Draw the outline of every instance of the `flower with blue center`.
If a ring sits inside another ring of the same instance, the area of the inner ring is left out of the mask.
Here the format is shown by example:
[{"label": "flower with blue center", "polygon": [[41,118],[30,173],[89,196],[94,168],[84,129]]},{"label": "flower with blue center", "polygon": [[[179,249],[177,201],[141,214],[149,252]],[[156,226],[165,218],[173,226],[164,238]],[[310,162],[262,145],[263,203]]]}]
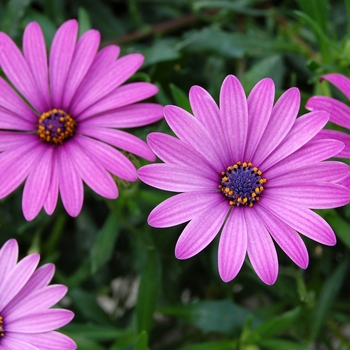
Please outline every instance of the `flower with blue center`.
[{"label": "flower with blue center", "polygon": [[54,37],[48,60],[43,34],[39,24],[35,22],[28,24],[23,35],[23,54],[7,34],[0,32],[0,64],[10,84],[0,76],[0,198],[7,196],[25,181],[22,204],[24,215],[27,220],[32,220],[43,207],[48,214],[52,214],[55,209],[59,194],[68,213],[72,216],[77,216],[81,211],[84,194],[83,183],[87,184],[91,189],[101,196],[111,199],[118,198],[118,188],[112,175],[127,181],[135,181],[137,177],[135,166],[122,151],[133,153],[150,161],[155,160],[155,156],[145,142],[121,129],[143,126],[161,119],[163,107],[154,103],[137,103],[156,94],[158,90],[155,85],[144,82],[137,82],[121,85],[139,69],[143,62],[143,56],[139,54],[130,54],[118,59],[120,48],[111,44],[99,51],[100,33],[95,30],[88,30],[77,40],[78,24],[76,20],[69,20],[58,29]]},{"label": "flower with blue center", "polygon": [[340,162],[326,160],[343,149],[343,143],[329,138],[314,139],[328,121],[330,115],[323,111],[312,112],[297,118],[300,104],[300,94],[298,88],[289,88],[274,105],[274,85],[272,79],[266,78],[257,83],[247,98],[240,82],[235,76],[230,75],[224,81],[221,88],[219,107],[207,91],[198,86],[191,87],[189,96],[193,115],[176,106],[166,106],[164,111],[165,119],[177,137],[161,133],[151,133],[148,137],[148,144],[163,163],[147,165],[139,169],[138,176],[145,183],[157,188],[178,193],[158,205],[149,215],[148,222],[152,227],[169,227],[189,222],[179,237],[175,249],[176,258],[183,259],[191,258],[202,250],[220,233],[218,252],[218,270],[223,281],[228,282],[237,275],[247,254],[256,274],[267,284],[274,284],[278,274],[278,262],[275,243],[301,268],[308,267],[308,253],[304,242],[299,233],[322,244],[334,245],[336,240],[333,230],[326,221],[310,209],[335,208],[350,202],[350,190],[338,183],[349,174],[348,166]]}]

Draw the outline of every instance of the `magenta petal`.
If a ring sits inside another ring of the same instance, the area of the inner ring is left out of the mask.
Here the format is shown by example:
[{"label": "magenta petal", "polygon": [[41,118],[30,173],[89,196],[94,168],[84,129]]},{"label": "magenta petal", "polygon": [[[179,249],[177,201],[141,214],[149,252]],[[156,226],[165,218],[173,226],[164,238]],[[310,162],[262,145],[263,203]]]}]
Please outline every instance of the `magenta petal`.
[{"label": "magenta petal", "polygon": [[42,113],[50,109],[50,96],[48,82],[48,66],[46,48],[44,37],[43,33],[39,24],[35,22],[31,22],[26,26],[23,36],[23,50],[25,58],[31,71],[36,83],[41,99],[42,103],[40,111]]},{"label": "magenta petal", "polygon": [[271,114],[274,101],[275,92],[275,88],[273,80],[269,78],[265,78],[257,83],[249,95],[247,101],[248,105],[249,121],[245,155],[244,159],[247,161],[251,160],[258,146],[268,124]]},{"label": "magenta petal", "polygon": [[200,154],[212,164],[214,168],[221,172],[223,168],[226,169],[227,165],[223,163],[218,150],[215,144],[215,140],[213,140],[208,132],[200,122],[190,114],[184,110],[178,107],[169,105],[164,108],[164,114],[167,122],[173,131],[183,142],[187,143],[197,150]]},{"label": "magenta petal", "polygon": [[213,192],[217,190],[218,186],[218,182],[211,178],[205,177],[201,169],[197,169],[171,164],[151,164],[141,167],[138,171],[138,177],[145,183],[157,188],[169,191],[178,192],[201,191],[209,191]]},{"label": "magenta petal", "polygon": [[60,181],[59,185],[62,201],[64,206],[67,211],[71,216],[76,217],[80,212],[82,207],[83,201],[83,183],[81,178],[76,170],[72,160],[71,150],[72,149],[68,148],[69,143],[64,144],[57,149],[58,153],[58,162],[65,165],[59,167],[59,177]]},{"label": "magenta petal", "polygon": [[82,136],[75,139],[81,146],[85,150],[96,159],[106,170],[119,177],[127,181],[136,181],[137,178],[135,166],[133,164],[127,157],[120,152],[114,148],[102,142],[90,138],[88,137]]},{"label": "magenta petal", "polygon": [[8,35],[1,32],[0,35],[0,60],[2,69],[10,81],[21,94],[29,101],[31,105],[39,111],[43,110],[43,101],[41,97],[31,71],[21,52],[16,45]]},{"label": "magenta petal", "polygon": [[[231,158],[234,163],[243,160],[244,153],[247,140],[248,126],[248,108],[245,93],[239,79],[232,75],[227,76],[222,84],[220,94],[220,110],[222,126],[226,136],[226,141],[230,152]],[[228,167],[228,164],[224,165]]]},{"label": "magenta petal", "polygon": [[304,269],[308,266],[309,259],[307,249],[303,241],[298,233],[289,226],[264,209],[262,206],[256,205],[254,208],[259,215],[260,219],[264,224],[273,238],[276,242],[295,264]]},{"label": "magenta petal", "polygon": [[3,266],[0,270],[0,279],[1,281],[5,280],[5,278],[16,265],[18,258],[18,245],[16,240],[14,239],[10,239],[3,245],[0,251],[0,266]]},{"label": "magenta petal", "polygon": [[322,110],[328,112],[330,115],[330,121],[336,124],[344,127],[350,129],[350,107],[344,103],[333,98],[324,96],[312,96],[307,102],[305,107],[309,110],[313,111],[316,110]]},{"label": "magenta petal", "polygon": [[335,245],[336,239],[334,232],[327,222],[317,214],[311,210],[303,206],[287,200],[286,202],[275,197],[270,198],[265,195],[258,204],[262,205],[265,209],[273,214],[292,228],[313,240],[329,246]]},{"label": "magenta petal", "polygon": [[25,131],[32,131],[36,128],[35,124],[31,121],[24,119],[17,115],[11,112],[4,109],[0,109],[0,129],[10,130]]},{"label": "magenta petal", "polygon": [[350,135],[344,132],[343,132],[336,130],[329,130],[323,129],[316,135],[314,139],[322,139],[326,138],[329,139],[334,139],[344,143],[345,147],[338,153],[337,152],[336,157],[341,158],[350,158]]},{"label": "magenta petal", "polygon": [[100,42],[100,33],[95,30],[89,30],[82,35],[79,39],[76,45],[74,54],[67,77],[63,93],[63,97],[62,108],[67,110],[71,101],[77,89],[84,78],[92,63],[96,55]]},{"label": "magenta petal", "polygon": [[150,161],[155,161],[156,157],[148,145],[142,140],[132,134],[126,132],[121,130],[114,129],[102,127],[101,128],[95,127],[85,127],[83,123],[78,126],[78,132],[82,134],[102,141],[121,149],[134,154],[143,158]]},{"label": "magenta petal", "polygon": [[52,167],[52,160],[54,149],[53,147],[47,147],[29,173],[27,180],[26,180],[23,192],[22,205],[24,215],[26,220],[30,221],[36,217],[43,206],[45,200],[49,189]]},{"label": "magenta petal", "polygon": [[188,221],[199,215],[209,207],[214,206],[227,205],[223,203],[225,200],[221,193],[211,193],[191,192],[189,193],[182,193],[173,196],[164,201],[155,208],[153,209],[148,218],[148,225],[155,227],[171,227]]},{"label": "magenta petal", "polygon": [[33,273],[38,264],[40,257],[38,254],[31,254],[22,259],[8,274],[4,279],[0,287],[1,298],[0,301],[0,310],[3,310],[6,305],[10,302],[23,287],[29,279]]},{"label": "magenta petal", "polygon": [[130,54],[119,59],[111,66],[108,72],[97,81],[93,80],[86,82],[86,85],[83,84],[78,90],[71,107],[71,113],[77,116],[87,108],[99,100],[104,97],[123,83],[135,73],[139,69],[142,64],[144,59],[142,55],[138,54]]},{"label": "magenta petal", "polygon": [[44,208],[47,214],[50,215],[52,214],[56,206],[58,198],[59,188],[59,167],[58,152],[54,152],[52,157],[51,176],[50,178],[48,191],[44,204]]},{"label": "magenta petal", "polygon": [[37,135],[33,134],[29,134],[21,133],[21,137],[18,137],[18,132],[4,131],[0,131],[0,151],[4,151],[14,149],[21,146],[26,145],[34,144],[38,142],[38,138]]},{"label": "magenta petal", "polygon": [[92,126],[116,128],[130,128],[142,126],[153,123],[159,120],[163,117],[163,108],[161,105],[153,103],[140,103],[136,104],[119,108],[117,110],[108,112],[83,120],[84,126]]},{"label": "magenta petal", "polygon": [[245,210],[241,208],[233,208],[229,216],[224,225],[220,238],[218,252],[218,267],[220,276],[224,282],[228,282],[235,278],[242,266],[246,255],[248,238],[246,221],[245,218]]},{"label": "magenta petal", "polygon": [[4,350],[15,350],[13,349],[20,350],[41,350],[41,349],[25,341],[19,340],[16,338],[12,332],[8,332],[8,335],[3,339],[2,340],[1,346],[4,347]]},{"label": "magenta petal", "polygon": [[40,312],[33,312],[25,316],[21,317],[6,324],[6,331],[11,332],[34,333],[38,333],[50,331],[61,327],[67,324],[73,319],[74,315],[71,311],[62,309],[51,309]]},{"label": "magenta petal", "polygon": [[[84,148],[80,146],[76,138],[70,142],[70,150],[72,153],[72,160],[75,166],[76,171],[85,183],[97,193],[102,196],[107,198],[114,199],[118,197],[118,190],[116,184],[109,173],[105,169],[101,164],[100,160],[95,157],[93,153],[89,152],[89,150]],[[101,155],[101,152],[97,152],[96,151],[97,155]],[[96,147],[98,146],[98,142],[96,140]]]},{"label": "magenta petal", "polygon": [[256,166],[259,166],[262,162],[281,142],[286,136],[292,127],[296,119],[300,105],[300,91],[296,88],[289,88],[278,100],[272,110],[270,120],[268,125],[252,159],[252,163]]},{"label": "magenta petal", "polygon": [[65,86],[75,49],[78,30],[78,24],[76,20],[69,20],[59,27],[55,35],[51,47],[50,52],[49,65],[50,85],[52,101],[52,108],[61,108],[63,95],[65,90]]},{"label": "magenta petal", "polygon": [[209,207],[199,215],[192,219],[187,225],[181,234],[176,244],[175,251],[175,256],[179,259],[187,259],[195,255],[204,249],[215,237],[217,235],[223,224],[230,207],[227,203],[226,203],[221,206],[215,204]]},{"label": "magenta petal", "polygon": [[350,79],[338,73],[330,73],[332,74],[327,74],[321,77],[322,81],[324,79],[330,82],[334,85],[350,100]]},{"label": "magenta petal", "polygon": [[[271,237],[260,218],[253,208],[250,208],[244,212],[247,214],[245,215],[248,231],[248,240],[247,251],[249,259],[256,273],[263,282],[269,285],[274,284],[278,275],[278,260],[275,247]],[[249,214],[247,213],[249,209]]]},{"label": "magenta petal", "polygon": [[300,117],[296,120],[292,128],[288,134],[285,138],[275,150],[270,154],[268,158],[263,161],[259,166],[261,170],[267,169],[294,152],[300,148],[309,141],[325,126],[329,119],[329,114],[323,111],[314,111],[316,112],[311,112]]},{"label": "magenta petal", "polygon": [[137,83],[132,83],[119,87],[92,105],[79,115],[79,121],[81,121],[96,114],[101,113],[112,110],[132,104],[148,98],[154,95],[158,92],[158,88],[154,85],[150,83],[142,82],[135,82]]}]

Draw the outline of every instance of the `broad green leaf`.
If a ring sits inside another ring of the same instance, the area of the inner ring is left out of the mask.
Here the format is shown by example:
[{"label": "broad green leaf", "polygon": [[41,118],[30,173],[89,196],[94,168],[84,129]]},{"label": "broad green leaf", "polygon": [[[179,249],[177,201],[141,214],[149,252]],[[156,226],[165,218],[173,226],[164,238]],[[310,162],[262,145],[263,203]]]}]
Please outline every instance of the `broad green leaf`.
[{"label": "broad green leaf", "polygon": [[139,333],[143,331],[148,332],[151,328],[153,321],[153,316],[157,301],[159,292],[161,273],[161,268],[158,253],[154,247],[149,247],[147,253],[147,260],[144,269],[141,274],[141,278],[138,293],[136,309],[137,321],[137,329]]},{"label": "broad green leaf", "polygon": [[91,23],[89,15],[85,8],[81,7],[78,9],[78,13],[79,31],[79,37],[88,30],[91,29]]},{"label": "broad green leaf", "polygon": [[[179,305],[175,307],[163,307],[159,309],[160,312],[175,316],[195,326],[204,332],[216,332],[228,334],[231,334],[234,330],[242,328],[247,318],[251,313],[251,312],[235,304],[228,300],[220,300],[218,301],[204,301],[183,305]],[[254,319],[253,325],[257,326],[261,321]]]},{"label": "broad green leaf", "polygon": [[95,241],[92,247],[90,252],[91,270],[91,274],[95,274],[99,269],[111,259],[116,241],[118,237],[120,230],[120,225],[119,221],[113,213],[109,214],[109,215],[100,231],[98,233]]},{"label": "broad green leaf", "polygon": [[160,62],[178,59],[180,55],[179,54],[178,50],[176,50],[176,46],[174,40],[168,39],[164,39],[156,42],[151,46],[148,46],[146,49],[142,50],[142,53],[145,57],[145,61],[142,67],[146,67]]},{"label": "broad green leaf", "polygon": [[148,345],[147,347],[148,341],[147,333],[144,331],[143,330],[137,339],[135,347],[135,350],[149,350]]},{"label": "broad green leaf", "polygon": [[171,83],[169,86],[172,94],[173,99],[175,100],[175,104],[180,107],[191,113],[192,113],[192,110],[189,102],[189,98],[184,91],[179,88],[175,85]]}]

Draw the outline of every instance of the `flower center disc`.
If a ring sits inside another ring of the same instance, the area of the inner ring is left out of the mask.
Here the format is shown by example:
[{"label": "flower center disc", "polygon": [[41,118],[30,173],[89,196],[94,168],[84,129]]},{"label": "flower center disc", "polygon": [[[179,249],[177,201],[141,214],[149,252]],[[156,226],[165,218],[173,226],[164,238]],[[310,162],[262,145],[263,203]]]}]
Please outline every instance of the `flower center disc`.
[{"label": "flower center disc", "polygon": [[0,339],[4,337],[5,333],[4,329],[3,328],[3,318],[4,317],[0,316]]},{"label": "flower center disc", "polygon": [[76,121],[68,114],[64,111],[59,109],[54,109],[49,111],[42,114],[39,119],[38,128],[37,132],[40,139],[47,143],[52,144],[59,145],[74,135],[76,127]]},{"label": "flower center disc", "polygon": [[257,168],[252,166],[252,163],[238,162],[232,166],[229,166],[226,171],[221,172],[221,182],[219,187],[222,192],[229,201],[229,204],[233,206],[247,206],[252,207],[256,201],[260,200],[260,196],[264,189],[262,184],[266,183],[266,179],[262,178],[262,172]]}]

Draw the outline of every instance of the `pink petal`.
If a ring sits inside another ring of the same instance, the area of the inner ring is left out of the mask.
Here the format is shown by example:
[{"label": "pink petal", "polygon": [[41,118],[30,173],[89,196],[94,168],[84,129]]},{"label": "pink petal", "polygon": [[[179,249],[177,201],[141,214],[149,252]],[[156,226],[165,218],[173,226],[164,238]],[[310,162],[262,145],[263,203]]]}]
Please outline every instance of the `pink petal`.
[{"label": "pink petal", "polygon": [[317,110],[322,110],[328,112],[330,115],[330,121],[336,124],[344,127],[350,130],[350,107],[344,103],[333,98],[324,96],[312,96],[307,102],[305,108],[312,111]]},{"label": "pink petal", "polygon": [[202,214],[195,217],[189,222],[181,234],[176,244],[175,251],[175,256],[179,259],[187,259],[194,256],[201,251],[215,238],[222,226],[230,208],[227,202],[222,205],[213,204],[207,210],[202,212]]},{"label": "pink petal", "polygon": [[42,102],[40,112],[42,113],[50,109],[50,96],[48,82],[48,65],[45,41],[42,31],[39,24],[35,22],[30,22],[26,27],[23,36],[23,52],[26,60],[37,85],[38,92]]},{"label": "pink petal", "polygon": [[36,127],[34,123],[17,115],[10,111],[0,108],[0,129],[14,130],[19,131],[31,131],[36,130]]},{"label": "pink petal", "polygon": [[166,106],[164,109],[164,114],[167,122],[172,130],[179,138],[179,139],[195,148],[204,158],[208,160],[219,173],[228,166],[224,164],[220,156],[220,151],[215,144],[215,140],[213,140],[208,132],[200,122],[190,114],[181,108],[174,106]]},{"label": "pink petal", "polygon": [[139,103],[132,105],[128,106],[119,108],[117,110],[104,113],[84,120],[84,126],[90,126],[124,128],[130,128],[142,126],[150,124],[155,122],[159,120],[163,117],[163,106],[153,103]]},{"label": "pink petal", "polygon": [[32,143],[37,143],[38,141],[38,136],[35,134],[31,134],[21,133],[19,138],[19,136],[18,132],[4,131],[0,131],[0,150],[2,151],[11,150],[24,145],[26,144],[29,145]]},{"label": "pink petal", "polygon": [[4,350],[15,350],[13,349],[20,350],[42,350],[25,341],[18,340],[12,333],[13,332],[8,332],[8,334],[6,334],[6,338],[2,339],[2,341],[1,346],[4,347]]},{"label": "pink petal", "polygon": [[278,260],[275,247],[270,235],[260,218],[253,208],[247,208],[245,217],[248,231],[248,238],[247,251],[249,259],[256,273],[263,282],[269,285],[275,284],[278,274]]},{"label": "pink petal", "polygon": [[[231,158],[231,162],[235,163],[243,160],[247,138],[248,128],[248,108],[245,93],[239,80],[233,75],[227,76],[222,84],[220,94],[220,109],[222,126],[226,136],[226,140]],[[230,164],[224,164],[227,166]]]},{"label": "pink petal", "polygon": [[29,173],[24,187],[22,201],[22,205],[24,216],[28,222],[36,217],[43,206],[45,200],[47,195],[50,183],[52,167],[52,160],[53,156],[54,148],[48,145],[37,161],[34,165],[32,169]]},{"label": "pink petal", "polygon": [[298,233],[289,226],[264,209],[262,206],[256,205],[254,208],[259,215],[260,219],[264,224],[273,238],[276,242],[295,264],[304,269],[307,268],[309,260],[307,249],[303,241]]},{"label": "pink petal", "polygon": [[70,142],[68,142],[57,149],[58,153],[58,157],[59,167],[58,166],[59,174],[59,187],[63,204],[69,215],[76,217],[80,212],[82,207],[84,194],[83,191],[83,183],[81,178],[74,166],[72,158],[74,158],[74,154],[71,153],[72,149],[73,148],[69,147]]},{"label": "pink petal", "polygon": [[0,266],[2,267],[0,270],[0,281],[4,281],[6,276],[7,276],[16,265],[18,258],[18,245],[16,240],[14,239],[10,239],[3,245],[0,251]]},{"label": "pink petal", "polygon": [[62,104],[62,100],[65,89],[67,79],[75,49],[78,30],[78,24],[76,20],[70,20],[62,24],[55,34],[50,51],[49,63],[50,85],[51,94],[52,100],[51,104],[53,108],[61,108]]},{"label": "pink petal", "polygon": [[111,92],[123,83],[135,73],[139,69],[142,64],[144,59],[142,55],[138,54],[130,54],[119,59],[109,67],[109,70],[97,81],[94,79],[86,82],[77,92],[71,107],[71,113],[77,116],[87,108]]},{"label": "pink petal", "polygon": [[247,227],[245,217],[245,212],[244,208],[233,208],[227,220],[224,225],[220,238],[218,252],[218,267],[220,276],[224,282],[228,282],[235,278],[242,267],[247,250],[247,243],[248,239],[247,234]]},{"label": "pink petal", "polygon": [[323,129],[313,138],[318,140],[326,138],[329,139],[334,139],[344,143],[345,147],[338,153],[337,152],[336,157],[341,158],[350,158],[350,135],[340,131],[336,130],[329,130]]},{"label": "pink petal", "polygon": [[322,81],[324,79],[330,82],[334,85],[350,100],[350,79],[338,73],[330,73],[332,74],[327,74],[321,77]]},{"label": "pink petal", "polygon": [[8,35],[2,32],[0,34],[0,57],[1,67],[5,74],[18,91],[29,101],[31,105],[39,111],[43,110],[43,100],[39,93],[34,79],[30,69],[22,54],[16,45]]},{"label": "pink petal", "polygon": [[148,225],[155,227],[171,227],[189,221],[208,209],[208,207],[221,205],[225,200],[221,193],[211,193],[191,192],[189,193],[183,193],[175,195],[160,203],[157,207],[153,209],[148,218]]},{"label": "pink petal", "polygon": [[50,215],[54,212],[57,203],[59,190],[59,166],[58,153],[54,152],[52,157],[51,170],[51,176],[50,178],[48,191],[44,204],[44,208],[47,214]]},{"label": "pink petal", "polygon": [[206,177],[206,174],[200,169],[191,168],[172,164],[150,164],[142,167],[138,170],[138,176],[142,181],[151,186],[168,191],[179,192],[183,192],[204,191],[213,192],[218,190],[219,178],[217,183],[214,178]]},{"label": "pink petal", "polygon": [[253,164],[258,167],[267,156],[279,145],[289,132],[295,122],[300,106],[300,91],[296,88],[290,88],[279,98],[272,110],[269,122],[252,159]]},{"label": "pink petal", "polygon": [[121,149],[134,154],[150,161],[155,161],[156,157],[147,144],[142,140],[132,134],[128,133],[124,131],[102,127],[86,127],[83,123],[79,124],[77,132],[82,134],[102,141]]},{"label": "pink petal", "polygon": [[100,42],[100,33],[95,30],[87,30],[79,39],[76,45],[73,58],[71,63],[70,68],[65,85],[63,93],[63,99],[62,108],[67,110],[72,99],[77,89],[84,78],[90,67],[96,55]]},{"label": "pink petal", "polygon": [[154,95],[158,92],[158,88],[154,85],[150,83],[142,82],[133,83],[127,84],[118,88],[107,95],[86,109],[83,113],[79,115],[79,121],[81,121],[96,114],[101,113],[112,110],[132,104],[140,101],[150,97]]}]

